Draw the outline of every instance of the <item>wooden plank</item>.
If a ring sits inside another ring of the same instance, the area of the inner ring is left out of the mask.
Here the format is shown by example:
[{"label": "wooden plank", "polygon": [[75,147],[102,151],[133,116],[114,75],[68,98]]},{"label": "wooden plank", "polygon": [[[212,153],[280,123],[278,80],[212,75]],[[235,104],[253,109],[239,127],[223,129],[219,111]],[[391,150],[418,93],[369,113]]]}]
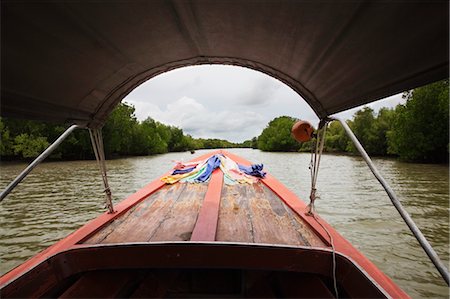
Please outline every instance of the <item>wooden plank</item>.
[{"label": "wooden plank", "polygon": [[198,215],[199,211],[208,188],[208,184],[203,183],[199,184],[184,183],[185,187],[183,191],[177,199],[171,206],[170,210],[160,222],[154,232],[148,239],[148,241],[186,241],[190,240]]},{"label": "wooden plank", "polygon": [[246,193],[248,188],[248,186],[238,184],[236,185],[223,185],[222,189],[218,223],[216,237],[216,241],[233,242],[238,242],[253,243],[253,231],[252,224],[249,212],[249,207]]},{"label": "wooden plank", "polygon": [[119,226],[123,223],[126,222],[129,217],[137,217],[145,213],[154,202],[156,198],[157,198],[164,194],[168,194],[168,189],[173,187],[170,185],[166,185],[148,197],[119,217],[104,227],[99,231],[83,242],[83,243],[88,244],[99,244]]},{"label": "wooden plank", "polygon": [[300,240],[297,232],[293,226],[286,210],[280,201],[267,196],[262,185],[259,183],[250,186],[247,194],[249,202],[249,209],[251,216],[253,227],[254,243],[280,244],[293,245],[305,245]]},{"label": "wooden plank", "polygon": [[147,242],[154,233],[171,209],[173,205],[181,195],[186,188],[186,184],[176,184],[164,189],[165,192],[158,192],[151,205],[149,205],[147,209],[143,209],[140,213],[132,213],[122,222],[108,235],[101,242],[102,244],[111,243],[138,242]]},{"label": "wooden plank", "polygon": [[192,233],[191,241],[215,241],[216,237],[216,233],[218,221],[221,195],[221,191],[223,183],[223,172],[218,169],[212,173],[212,177],[210,182],[200,211]]},{"label": "wooden plank", "polygon": [[123,297],[124,293],[127,293],[130,284],[133,284],[133,280],[135,280],[136,274],[126,271],[121,270],[119,271],[99,271],[87,272],[64,292],[59,298],[118,298]]},{"label": "wooden plank", "polygon": [[271,204],[274,211],[278,211],[282,210],[286,211],[285,215],[289,218],[292,226],[298,234],[299,243],[306,246],[323,247],[328,247],[322,240],[312,229],[307,223],[294,212],[271,190],[267,186],[263,185],[262,186],[265,194]]}]

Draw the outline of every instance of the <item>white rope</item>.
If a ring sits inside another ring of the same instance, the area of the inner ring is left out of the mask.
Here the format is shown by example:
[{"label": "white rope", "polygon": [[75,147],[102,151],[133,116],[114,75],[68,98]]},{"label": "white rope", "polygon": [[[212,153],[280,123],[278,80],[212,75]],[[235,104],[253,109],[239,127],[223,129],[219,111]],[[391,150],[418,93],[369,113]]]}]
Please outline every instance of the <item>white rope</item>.
[{"label": "white rope", "polygon": [[319,167],[324,145],[325,135],[326,135],[327,123],[323,123],[325,124],[319,130],[316,137],[315,146],[315,151],[312,145],[311,152],[311,159],[310,163],[311,177],[311,183],[310,202],[308,206],[308,210],[306,214],[313,217],[320,226],[324,229],[328,236],[330,240],[330,244],[332,248],[332,268],[333,282],[335,294],[336,298],[339,298],[338,290],[337,286],[336,269],[336,254],[333,237],[326,227],[319,221],[315,214],[314,201],[320,197],[316,195],[316,186],[318,175]]},{"label": "white rope", "polygon": [[319,168],[321,157],[323,151],[326,129],[327,125],[325,124],[321,129],[320,127],[316,137],[315,147],[315,151],[311,150],[311,159],[310,163],[311,177],[311,182],[310,203],[308,206],[308,210],[307,214],[313,214],[315,209],[314,204],[315,200],[319,197],[316,194],[316,186],[318,175]]},{"label": "white rope", "polygon": [[106,194],[106,205],[109,213],[114,213],[114,209],[112,201],[112,194],[109,185],[107,175],[107,170],[105,160],[104,148],[103,143],[102,133],[101,129],[89,129],[89,131],[93,148],[103,181],[105,196]]}]

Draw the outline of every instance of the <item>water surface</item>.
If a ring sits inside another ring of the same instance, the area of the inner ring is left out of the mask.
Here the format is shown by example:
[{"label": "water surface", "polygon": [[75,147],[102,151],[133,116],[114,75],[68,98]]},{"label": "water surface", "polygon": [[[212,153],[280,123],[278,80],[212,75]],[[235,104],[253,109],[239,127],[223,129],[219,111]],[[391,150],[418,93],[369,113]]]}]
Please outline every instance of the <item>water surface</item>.
[{"label": "water surface", "polygon": [[[360,157],[324,155],[319,173],[318,190],[320,197],[316,203],[317,212],[338,230],[345,237],[414,298],[448,298],[448,289],[390,202],[386,194]],[[78,228],[104,211],[104,198],[100,174],[95,161],[75,161],[71,162],[52,162],[40,164],[0,205],[0,274],[4,273]],[[399,197],[401,201],[442,259],[449,264],[449,174],[447,165],[409,164],[389,159],[374,159],[377,166]],[[189,153],[174,153],[145,157],[136,157],[107,161],[111,186],[115,202],[122,200],[165,172],[173,165],[173,160],[188,160],[207,151],[198,151],[194,156]],[[248,149],[234,149],[230,151],[256,163],[264,163],[267,170],[305,201],[309,198],[310,179],[309,166],[310,155],[305,153],[269,153]],[[21,163],[7,163],[1,165],[0,188],[4,188],[26,165]]]}]

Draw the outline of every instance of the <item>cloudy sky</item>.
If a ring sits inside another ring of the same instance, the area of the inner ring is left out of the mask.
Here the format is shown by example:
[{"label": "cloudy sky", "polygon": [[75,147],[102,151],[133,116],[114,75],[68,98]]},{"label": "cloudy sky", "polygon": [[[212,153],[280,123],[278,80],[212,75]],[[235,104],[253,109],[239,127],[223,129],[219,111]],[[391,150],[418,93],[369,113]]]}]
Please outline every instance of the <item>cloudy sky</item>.
[{"label": "cloudy sky", "polygon": [[[214,65],[210,66],[190,66],[165,73],[147,81],[130,93],[123,101],[134,105],[136,109],[136,116],[140,121],[150,117],[163,123],[172,125],[182,128],[184,132],[196,138],[218,138],[236,142],[241,142],[259,135],[269,121],[278,116],[286,115],[310,121],[316,126],[318,121],[317,116],[303,99],[285,84],[265,74],[245,68],[232,66]],[[403,101],[400,94],[369,104],[376,112],[382,107],[393,107]],[[357,109],[353,109],[336,115],[345,118],[350,118]]]}]

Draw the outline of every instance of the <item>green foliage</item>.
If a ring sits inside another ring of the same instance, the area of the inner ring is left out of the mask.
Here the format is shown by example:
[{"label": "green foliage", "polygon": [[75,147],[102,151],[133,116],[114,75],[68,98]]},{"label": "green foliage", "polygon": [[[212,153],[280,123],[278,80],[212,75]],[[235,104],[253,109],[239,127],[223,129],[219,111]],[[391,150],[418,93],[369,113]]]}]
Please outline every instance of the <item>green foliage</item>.
[{"label": "green foliage", "polygon": [[394,118],[394,124],[391,131],[388,135],[389,148],[389,152],[396,154],[402,159],[409,161],[436,162],[448,162],[449,130],[449,80],[444,80],[416,89],[411,93],[405,94],[408,99],[405,105],[399,105],[396,110]]},{"label": "green foliage", "polygon": [[396,113],[394,109],[381,108],[378,113],[376,120],[372,129],[374,141],[372,141],[372,149],[374,154],[379,155],[389,155],[388,148],[388,137],[387,137],[393,126],[393,120]]},{"label": "green foliage", "polygon": [[[134,107],[124,103],[120,103],[108,118],[102,130],[106,158],[117,156],[158,154],[175,151],[184,151],[205,148],[222,148],[239,147],[243,145],[217,139],[195,139],[189,135],[185,135],[182,129],[172,126],[168,126],[149,118],[141,122],[136,120]],[[24,159],[37,157],[48,145],[59,137],[69,125],[57,125],[46,123],[26,120],[0,119],[0,134],[1,138],[0,153],[2,159]],[[54,152],[49,158],[54,159],[95,159],[93,152],[89,134],[87,130],[75,130]]]},{"label": "green foliage", "polygon": [[240,147],[240,145],[235,143],[230,142],[226,140],[218,139],[203,139],[201,138],[196,140],[200,143],[198,148],[202,149],[206,149],[225,148],[229,148]]},{"label": "green foliage", "polygon": [[14,138],[14,143],[13,147],[15,155],[20,155],[25,158],[30,158],[37,157],[41,152],[47,148],[49,144],[45,137],[40,137],[31,136],[25,133],[19,135]]},{"label": "green foliage", "polygon": [[251,146],[253,149],[257,149],[258,147],[258,139],[257,137],[253,137],[251,141],[252,141]]},{"label": "green foliage", "polygon": [[[395,111],[391,109],[385,108],[380,109],[377,116],[370,107],[364,107],[363,109],[356,112],[353,120],[348,122],[349,125],[361,143],[369,154],[382,156],[388,154],[387,134],[392,128]],[[357,152],[352,142],[347,137],[347,145],[345,149],[350,152],[356,153]],[[343,140],[341,139],[341,145],[343,144]],[[343,128],[342,130],[345,134]]]},{"label": "green foliage", "polygon": [[132,143],[134,134],[137,130],[138,124],[137,120],[134,114],[135,108],[121,102],[113,111],[108,118],[102,130],[104,143],[105,155],[110,158],[113,155],[125,155],[131,152],[133,145]]},{"label": "green foliage", "polygon": [[[444,80],[404,93],[407,100],[406,105],[398,105],[395,109],[381,108],[377,115],[370,107],[365,107],[355,113],[353,119],[346,121],[359,140],[370,155],[398,155],[402,160],[425,162],[448,162],[449,158],[449,80]],[[258,148],[267,151],[287,151],[298,150],[304,152],[311,152],[311,142],[293,144],[294,140],[290,135],[290,129],[296,119],[284,116],[272,120],[258,138]],[[354,153],[357,152],[341,125],[337,122],[332,122],[327,129],[324,151],[329,152],[347,152]]]},{"label": "green foliage", "polygon": [[239,144],[234,144],[235,147],[246,148],[250,148],[257,149],[258,147],[258,141],[257,137],[253,137],[253,138],[249,140],[245,140],[245,141]]},{"label": "green foliage", "polygon": [[1,119],[0,120],[0,156],[11,156],[13,153],[12,141],[10,137],[10,132]]},{"label": "green foliage", "polygon": [[[377,115],[371,108],[366,107],[356,112],[353,118],[347,122],[370,155],[397,155],[402,159],[410,161],[433,162],[448,162],[449,146],[449,80],[444,80],[404,93],[407,100],[406,105],[399,105],[394,109],[381,108]],[[182,129],[160,123],[150,118],[140,122],[136,119],[133,106],[123,103],[118,105],[108,118],[103,128],[106,158],[128,155],[145,155],[187,150],[240,147],[258,148],[264,151],[311,151],[311,142],[299,143],[291,137],[291,127],[297,120],[291,117],[283,116],[273,119],[258,137],[255,137],[240,144],[218,139],[195,139],[191,136],[184,134]],[[69,125],[58,125],[27,120],[0,119],[0,154],[2,159],[24,159],[36,157],[52,142],[62,134]],[[75,130],[55,151],[50,158],[57,159],[94,159],[88,130]],[[338,122],[332,122],[327,129],[324,151],[332,152],[354,152],[355,150],[344,130]]]},{"label": "green foliage", "polygon": [[[329,124],[326,134],[325,139],[325,143],[324,150],[330,152],[346,152],[347,148],[350,141],[345,131],[339,122],[335,121]],[[304,144],[308,146],[309,151],[311,147],[310,142]],[[305,148],[302,146],[302,150]]]},{"label": "green foliage", "polygon": [[296,140],[291,137],[291,129],[293,125],[298,119],[286,116],[282,116],[276,118],[269,122],[268,126],[263,130],[261,134],[258,138],[258,148],[264,151],[298,151],[300,148],[300,144]]}]

